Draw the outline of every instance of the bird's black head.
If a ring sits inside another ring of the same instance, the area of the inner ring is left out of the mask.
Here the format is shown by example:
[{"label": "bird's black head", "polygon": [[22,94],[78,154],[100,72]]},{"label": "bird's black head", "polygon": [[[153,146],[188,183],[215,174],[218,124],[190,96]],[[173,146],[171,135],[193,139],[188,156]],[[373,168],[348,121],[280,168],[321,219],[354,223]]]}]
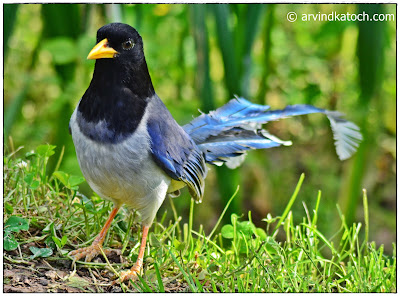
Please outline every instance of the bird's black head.
[{"label": "bird's black head", "polygon": [[117,23],[111,23],[100,28],[97,32],[97,44],[89,54],[88,59],[113,59],[114,63],[122,60],[126,63],[139,64],[144,60],[143,43],[142,38],[136,30],[127,24]]},{"label": "bird's black head", "polygon": [[106,82],[111,82],[114,84],[122,84],[130,89],[139,96],[149,96],[154,92],[144,55],[142,38],[134,28],[126,24],[120,23],[110,23],[100,28],[97,32],[97,43],[88,55],[88,59],[96,59],[96,64],[93,79],[101,83]]},{"label": "bird's black head", "polygon": [[[79,115],[78,123],[82,132],[92,140],[104,143],[115,143],[124,139],[134,132],[145,113],[148,102],[153,98],[155,94],[144,56],[142,38],[136,30],[128,25],[120,23],[111,23],[100,28],[97,33],[97,43],[88,55],[88,59],[95,59],[96,61],[92,80],[81,100],[78,107]],[[97,125],[101,120],[105,125]]]}]

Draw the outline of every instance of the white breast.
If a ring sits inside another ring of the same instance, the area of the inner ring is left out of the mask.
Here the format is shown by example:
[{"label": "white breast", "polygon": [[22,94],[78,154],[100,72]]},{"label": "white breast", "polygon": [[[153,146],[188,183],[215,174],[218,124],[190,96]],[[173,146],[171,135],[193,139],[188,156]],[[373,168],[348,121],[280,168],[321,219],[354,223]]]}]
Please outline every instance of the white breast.
[{"label": "white breast", "polygon": [[122,142],[115,144],[107,144],[95,142],[87,137],[81,132],[76,120],[76,117],[78,112],[76,108],[72,116],[70,124],[72,136],[81,170],[91,188],[101,197],[111,200],[117,205],[125,204],[138,210],[141,214],[144,223],[150,225],[154,218],[166,195],[171,179],[155,164],[150,153],[150,143],[148,134],[145,123],[147,118],[146,113],[142,118],[141,122],[133,135]]}]

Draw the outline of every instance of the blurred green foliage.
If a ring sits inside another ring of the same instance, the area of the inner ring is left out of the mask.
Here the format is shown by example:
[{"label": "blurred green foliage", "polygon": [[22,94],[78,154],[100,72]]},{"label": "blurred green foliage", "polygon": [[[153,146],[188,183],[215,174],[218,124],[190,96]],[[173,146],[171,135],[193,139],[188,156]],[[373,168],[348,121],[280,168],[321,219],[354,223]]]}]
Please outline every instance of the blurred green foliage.
[{"label": "blurred green foliage", "polygon": [[[326,208],[320,209],[321,217],[320,226],[326,234],[335,229],[336,203],[340,205],[350,223],[362,216],[362,188],[366,188],[370,199],[371,240],[389,245],[395,238],[396,168],[396,22],[347,22],[301,21],[301,15],[307,13],[390,13],[396,15],[396,5],[315,4],[114,4],[4,4],[4,103],[5,107],[4,122],[5,144],[8,150],[22,146],[28,151],[43,143],[55,144],[58,156],[65,147],[60,170],[76,175],[81,175],[68,129],[69,117],[90,82],[94,62],[86,60],[87,54],[95,43],[95,35],[98,28],[108,22],[121,21],[136,27],[144,39],[144,48],[149,69],[156,90],[179,123],[185,124],[198,114],[198,110],[207,111],[222,105],[236,93],[254,102],[267,104],[274,108],[282,108],[289,104],[305,103],[340,111],[361,127],[365,138],[359,153],[350,160],[341,163],[336,157],[327,121],[324,116],[312,115],[267,124],[267,128],[283,139],[292,139],[294,146],[250,152],[241,168],[233,171],[222,168],[211,170],[208,176],[204,203],[195,207],[195,223],[202,224],[207,228],[214,224],[237,185],[242,187],[230,210],[240,215],[251,209],[255,221],[260,221],[269,213],[281,213],[301,173],[305,172],[306,178],[298,197],[308,203],[315,203],[315,189],[322,189]],[[174,201],[180,215],[187,218],[189,195],[185,193]],[[288,22],[286,16],[291,10],[299,14],[296,22]],[[92,193],[87,185],[81,189],[86,196]],[[50,163],[48,168],[51,172],[57,165]],[[293,211],[304,211],[298,205]],[[161,212],[170,206],[166,202]]]}]

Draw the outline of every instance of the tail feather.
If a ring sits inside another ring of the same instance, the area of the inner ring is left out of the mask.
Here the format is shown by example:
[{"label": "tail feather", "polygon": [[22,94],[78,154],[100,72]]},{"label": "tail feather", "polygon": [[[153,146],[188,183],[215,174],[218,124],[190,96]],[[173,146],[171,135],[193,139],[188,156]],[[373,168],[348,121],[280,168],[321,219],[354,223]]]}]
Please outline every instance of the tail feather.
[{"label": "tail feather", "polygon": [[340,118],[341,114],[339,112],[331,111],[327,111],[325,112],[330,122],[334,137],[336,150],[340,160],[344,160],[352,156],[356,151],[359,145],[362,140],[362,135],[358,126],[353,123]]},{"label": "tail feather", "polygon": [[252,131],[239,128],[235,128],[228,131],[223,132],[217,136],[211,136],[197,146],[205,153],[206,161],[210,163],[219,162],[224,162],[228,158],[240,156],[242,154],[251,149],[264,149],[274,147],[281,145],[281,142],[273,140],[264,136],[260,130]]},{"label": "tail feather", "polygon": [[291,145],[291,141],[283,141],[265,131],[267,130],[260,129],[261,125],[269,122],[289,117],[314,113],[322,113],[326,115],[330,121],[332,130],[334,135],[336,150],[340,160],[348,159],[356,150],[362,138],[358,127],[354,123],[344,120],[339,112],[322,109],[309,105],[292,105],[280,110],[270,110],[269,106],[254,104],[242,98],[235,98],[220,108],[207,114],[203,114],[196,118],[191,122],[183,127],[199,147],[205,154],[207,162],[215,164],[226,162],[229,158],[236,157],[243,154],[250,149],[264,149],[284,145]]}]

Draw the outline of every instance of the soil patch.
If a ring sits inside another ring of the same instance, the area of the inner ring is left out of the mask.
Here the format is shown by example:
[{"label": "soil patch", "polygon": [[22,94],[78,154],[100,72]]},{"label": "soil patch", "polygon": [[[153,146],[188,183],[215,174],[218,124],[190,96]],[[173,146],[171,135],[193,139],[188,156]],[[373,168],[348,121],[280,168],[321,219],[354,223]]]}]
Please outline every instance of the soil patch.
[{"label": "soil patch", "polygon": [[[3,293],[38,293],[36,292],[76,293],[82,292],[103,293],[124,292],[119,284],[112,284],[115,275],[110,271],[106,269],[90,268],[78,264],[75,271],[71,266],[71,262],[68,258],[56,260],[50,260],[42,259],[27,261],[21,260],[19,256],[16,256],[15,252],[6,252],[4,258],[3,281]],[[163,279],[167,281],[164,286],[165,292],[189,292],[187,284],[178,280],[173,280]],[[116,256],[112,256],[108,259],[113,263],[120,262],[119,258],[113,258],[118,256]],[[131,292],[138,292],[135,288],[130,285],[128,289]],[[99,263],[101,258],[97,258]]]}]

